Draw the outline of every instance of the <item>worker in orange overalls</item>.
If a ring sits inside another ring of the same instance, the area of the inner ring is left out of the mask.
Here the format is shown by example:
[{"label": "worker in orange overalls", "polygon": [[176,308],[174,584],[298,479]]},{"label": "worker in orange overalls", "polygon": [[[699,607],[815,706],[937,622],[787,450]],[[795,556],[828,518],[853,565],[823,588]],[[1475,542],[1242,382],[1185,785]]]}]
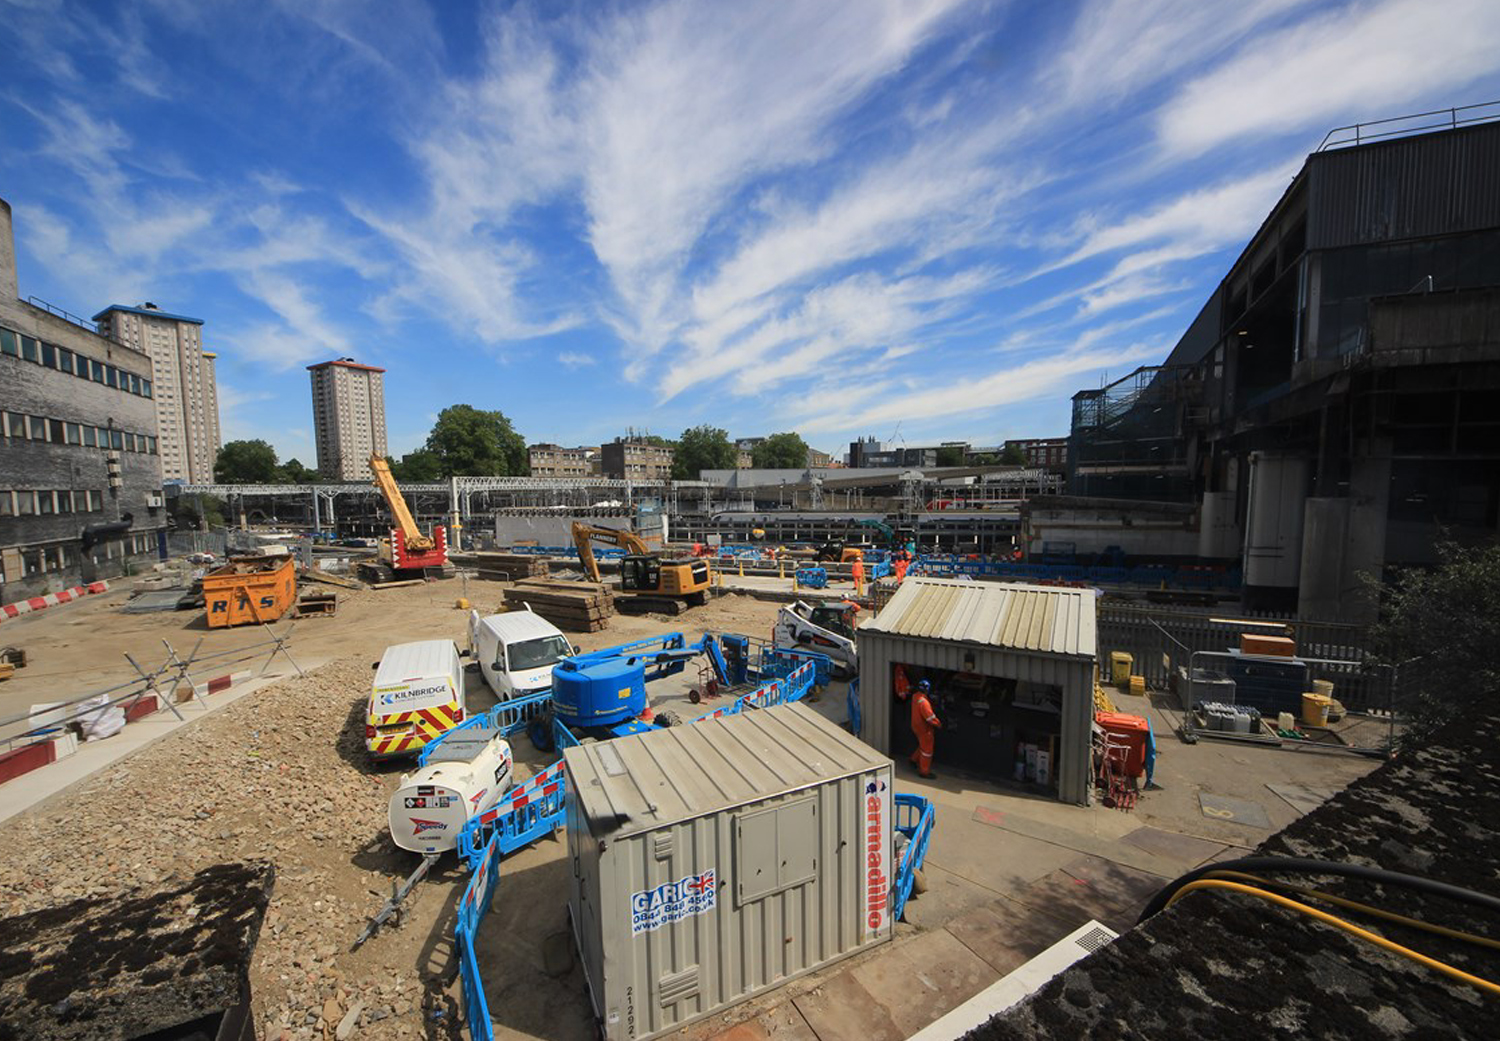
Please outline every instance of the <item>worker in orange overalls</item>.
[{"label": "worker in orange overalls", "polygon": [[942,724],[934,712],[930,698],[931,687],[928,680],[923,679],[918,682],[916,693],[911,702],[911,724],[918,746],[910,756],[911,762],[918,767],[919,775],[924,778],[933,778],[932,768],[935,730]]},{"label": "worker in orange overalls", "polygon": [[853,585],[857,595],[863,595],[864,579],[864,566],[862,560],[858,558],[853,561],[852,570]]}]

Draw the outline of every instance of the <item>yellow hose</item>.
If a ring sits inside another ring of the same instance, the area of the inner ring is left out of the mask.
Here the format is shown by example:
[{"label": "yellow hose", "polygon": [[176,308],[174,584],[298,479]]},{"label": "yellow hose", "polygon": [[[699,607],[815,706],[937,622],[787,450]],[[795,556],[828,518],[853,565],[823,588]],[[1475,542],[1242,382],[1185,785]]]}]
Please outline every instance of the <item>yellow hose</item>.
[{"label": "yellow hose", "polygon": [[1201,889],[1226,889],[1246,894],[1274,903],[1301,914],[1311,917],[1452,978],[1475,987],[1493,996],[1500,997],[1500,984],[1472,975],[1460,969],[1398,944],[1336,916],[1275,893],[1237,882],[1215,879],[1200,879],[1184,886],[1175,893],[1165,906],[1170,907],[1190,892]]},{"label": "yellow hose", "polygon": [[1209,873],[1203,877],[1247,880],[1261,886],[1288,890],[1305,896],[1445,937],[1500,950],[1500,940],[1490,938],[1442,926],[1381,909],[1317,890],[1238,871],[1222,870]]}]

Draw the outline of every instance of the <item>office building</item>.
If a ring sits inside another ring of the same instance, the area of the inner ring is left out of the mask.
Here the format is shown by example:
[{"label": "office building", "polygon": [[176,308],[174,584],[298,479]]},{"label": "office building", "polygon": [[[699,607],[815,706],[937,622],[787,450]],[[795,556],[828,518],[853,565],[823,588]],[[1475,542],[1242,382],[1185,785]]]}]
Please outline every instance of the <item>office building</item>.
[{"label": "office building", "polygon": [[565,448],[552,443],[540,443],[528,447],[528,462],[530,477],[585,477],[597,474],[599,449],[592,447]]},{"label": "office building", "polygon": [[652,483],[670,480],[674,453],[671,447],[641,441],[617,439],[600,447],[602,469],[604,477]]},{"label": "office building", "polygon": [[1019,449],[1024,458],[1024,465],[1032,469],[1042,469],[1058,473],[1065,473],[1067,468],[1068,436],[1049,438],[1012,439],[1005,441],[1000,450],[1002,456],[1013,448]]},{"label": "office building", "polygon": [[318,472],[329,480],[366,481],[373,479],[368,460],[372,454],[387,456],[387,446],[383,391],[384,369],[357,363],[350,357],[310,366]]},{"label": "office building", "polygon": [[136,307],[113,305],[92,316],[99,334],[135,351],[146,354],[151,359],[157,434],[162,480],[192,484],[212,484],[215,461],[221,444],[214,353],[203,350],[202,336],[203,320],[163,311],[149,301]]},{"label": "office building", "polygon": [[98,335],[85,321],[60,310],[19,299],[10,206],[0,198],[0,444],[0,602],[6,603],[118,575],[156,557],[167,522],[162,499],[152,360],[145,353]]}]

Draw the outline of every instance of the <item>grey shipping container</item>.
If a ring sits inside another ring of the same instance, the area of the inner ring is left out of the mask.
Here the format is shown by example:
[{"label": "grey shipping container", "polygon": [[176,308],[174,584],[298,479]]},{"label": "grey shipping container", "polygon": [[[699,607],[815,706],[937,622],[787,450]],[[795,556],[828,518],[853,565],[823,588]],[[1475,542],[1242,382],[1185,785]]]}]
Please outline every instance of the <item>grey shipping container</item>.
[{"label": "grey shipping container", "polygon": [[602,1037],[610,1041],[653,1038],[891,938],[888,905],[894,861],[891,761],[805,706],[794,703],[567,749],[571,921]]}]

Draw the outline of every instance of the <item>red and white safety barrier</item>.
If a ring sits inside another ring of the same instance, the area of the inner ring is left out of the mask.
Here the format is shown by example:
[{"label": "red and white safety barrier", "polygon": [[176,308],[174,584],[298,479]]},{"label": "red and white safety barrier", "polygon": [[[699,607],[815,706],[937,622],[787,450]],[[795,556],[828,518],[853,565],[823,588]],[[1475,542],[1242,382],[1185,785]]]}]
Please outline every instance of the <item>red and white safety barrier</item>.
[{"label": "red and white safety barrier", "polygon": [[249,670],[242,670],[204,680],[193,682],[193,692],[195,697],[201,698],[207,695],[217,693],[227,689],[233,685],[249,678],[253,673]]},{"label": "red and white safety barrier", "polygon": [[108,590],[108,583],[103,580],[10,604],[0,605],[0,622],[20,615],[42,610],[50,606],[69,602],[89,595],[103,593]]},{"label": "red and white safety barrier", "polygon": [[560,786],[560,779],[565,767],[565,760],[560,760],[528,780],[524,785],[503,797],[492,807],[479,816],[480,825],[490,824],[501,817],[533,802],[539,801],[557,793]]}]

